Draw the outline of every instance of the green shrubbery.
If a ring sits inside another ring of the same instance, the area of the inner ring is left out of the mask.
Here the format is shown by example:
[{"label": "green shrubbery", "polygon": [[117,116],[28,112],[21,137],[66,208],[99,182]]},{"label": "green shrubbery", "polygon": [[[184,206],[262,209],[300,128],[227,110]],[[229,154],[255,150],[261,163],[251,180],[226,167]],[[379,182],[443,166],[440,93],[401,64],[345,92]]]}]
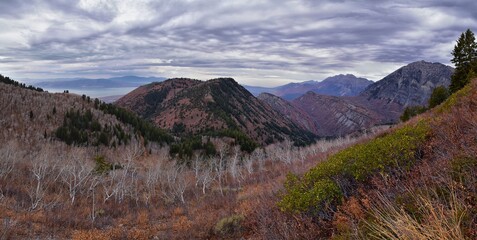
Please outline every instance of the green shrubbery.
[{"label": "green shrubbery", "polygon": [[118,164],[114,164],[107,162],[104,156],[100,155],[99,155],[94,158],[95,164],[94,173],[99,174],[106,174],[111,171],[114,170],[120,169],[124,168],[122,166]]},{"label": "green shrubbery", "polygon": [[285,186],[287,192],[279,203],[280,209],[295,212],[303,212],[312,211],[312,215],[316,215],[316,210],[324,210],[333,205],[339,202],[342,196],[342,193],[337,183],[329,178],[321,178],[307,184],[302,183],[303,179],[301,179],[297,176],[293,174],[288,174]]},{"label": "green shrubbery", "polygon": [[476,171],[477,169],[477,158],[475,157],[462,156],[460,157],[454,158],[451,162],[451,173],[454,180],[459,182],[463,182],[465,177],[464,178],[465,175]]},{"label": "green shrubbery", "polygon": [[409,169],[415,162],[420,152],[420,147],[424,142],[429,131],[428,125],[424,122],[420,122],[414,125],[405,126],[390,133],[376,138],[366,143],[356,145],[346,149],[332,156],[326,161],[317,165],[308,172],[301,178],[293,175],[289,176],[285,184],[286,192],[279,204],[281,210],[296,212],[308,212],[315,216],[320,215],[330,207],[340,202],[342,197],[353,191],[356,182],[364,182],[373,174],[381,172],[389,172],[397,168]]},{"label": "green shrubbery", "polygon": [[448,111],[460,101],[463,97],[467,96],[471,93],[473,88],[472,87],[470,84],[468,84],[461,89],[454,93],[442,104],[436,108],[438,113],[440,113]]},{"label": "green shrubbery", "polygon": [[406,107],[403,113],[400,117],[400,119],[402,122],[406,122],[407,121],[411,118],[428,110],[427,109],[427,108],[423,106],[408,106],[410,107]]}]

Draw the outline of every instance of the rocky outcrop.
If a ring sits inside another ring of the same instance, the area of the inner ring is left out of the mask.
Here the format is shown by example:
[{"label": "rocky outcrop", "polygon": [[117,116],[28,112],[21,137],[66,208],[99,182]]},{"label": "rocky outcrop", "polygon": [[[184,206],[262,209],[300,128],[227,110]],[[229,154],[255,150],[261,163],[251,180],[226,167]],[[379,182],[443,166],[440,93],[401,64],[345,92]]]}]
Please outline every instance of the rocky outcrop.
[{"label": "rocky outcrop", "polygon": [[366,88],[360,95],[365,97],[368,99],[381,99],[385,100],[389,103],[393,102],[404,106],[427,105],[428,100],[434,88],[438,86],[444,86],[448,87],[450,84],[451,75],[453,74],[453,68],[439,63],[432,63],[423,61],[419,61],[400,68],[379,81]]}]

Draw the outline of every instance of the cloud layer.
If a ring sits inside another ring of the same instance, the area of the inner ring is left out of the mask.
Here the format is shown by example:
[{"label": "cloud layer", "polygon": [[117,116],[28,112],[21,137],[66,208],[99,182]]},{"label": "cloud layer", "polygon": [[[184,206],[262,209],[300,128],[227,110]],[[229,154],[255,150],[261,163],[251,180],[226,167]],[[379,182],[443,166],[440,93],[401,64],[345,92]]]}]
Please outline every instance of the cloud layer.
[{"label": "cloud layer", "polygon": [[320,80],[328,76],[341,73],[351,73],[376,80],[405,64],[419,60],[448,63],[453,45],[462,31],[477,25],[477,2],[473,0],[451,1],[381,1],[377,0],[331,1],[291,0],[287,1],[269,0],[241,0],[233,1],[211,0],[167,0],[163,1],[143,0],[36,0],[24,1],[2,0],[0,6],[0,73],[19,79],[33,78],[82,77],[105,77],[131,75],[177,77],[189,77],[205,79],[221,76],[230,76],[245,84],[273,86],[287,82],[315,79]]}]

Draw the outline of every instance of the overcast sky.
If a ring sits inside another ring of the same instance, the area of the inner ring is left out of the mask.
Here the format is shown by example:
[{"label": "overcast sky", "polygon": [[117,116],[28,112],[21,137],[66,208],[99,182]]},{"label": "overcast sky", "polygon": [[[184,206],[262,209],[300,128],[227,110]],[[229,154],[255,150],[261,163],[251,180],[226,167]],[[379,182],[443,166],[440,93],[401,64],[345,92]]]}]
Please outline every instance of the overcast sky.
[{"label": "overcast sky", "polygon": [[232,77],[244,84],[273,86],[285,83],[309,80],[321,80],[326,77],[342,73],[349,73],[374,80],[378,80],[403,65],[420,60],[450,64],[450,53],[460,33],[470,28],[477,32],[477,0],[393,1],[371,0],[364,1],[273,0],[206,0],[202,1],[186,0],[79,0],[0,0],[0,73],[18,80],[72,77],[85,77],[92,78],[130,75],[174,77],[188,77],[202,79],[221,77]]}]

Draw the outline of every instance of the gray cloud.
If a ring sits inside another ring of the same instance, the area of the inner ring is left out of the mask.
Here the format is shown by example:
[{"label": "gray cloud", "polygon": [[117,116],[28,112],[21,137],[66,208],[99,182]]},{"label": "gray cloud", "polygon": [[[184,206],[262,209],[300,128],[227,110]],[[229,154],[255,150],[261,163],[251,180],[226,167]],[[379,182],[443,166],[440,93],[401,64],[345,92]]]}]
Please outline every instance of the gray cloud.
[{"label": "gray cloud", "polygon": [[47,1],[36,0],[32,1],[0,1],[0,69],[2,73],[18,78],[89,77],[121,76],[126,74],[205,78],[227,75],[247,84],[274,85],[289,81],[299,81],[313,79],[323,79],[331,74],[351,73],[377,80],[397,67],[421,59],[449,64],[450,52],[456,39],[462,31],[477,25],[477,3],[473,1],[363,1],[313,1],[309,0],[277,1],[270,0],[256,1],[189,1],[183,0],[149,1],[119,0],[110,1],[94,0],[57,0]]}]

